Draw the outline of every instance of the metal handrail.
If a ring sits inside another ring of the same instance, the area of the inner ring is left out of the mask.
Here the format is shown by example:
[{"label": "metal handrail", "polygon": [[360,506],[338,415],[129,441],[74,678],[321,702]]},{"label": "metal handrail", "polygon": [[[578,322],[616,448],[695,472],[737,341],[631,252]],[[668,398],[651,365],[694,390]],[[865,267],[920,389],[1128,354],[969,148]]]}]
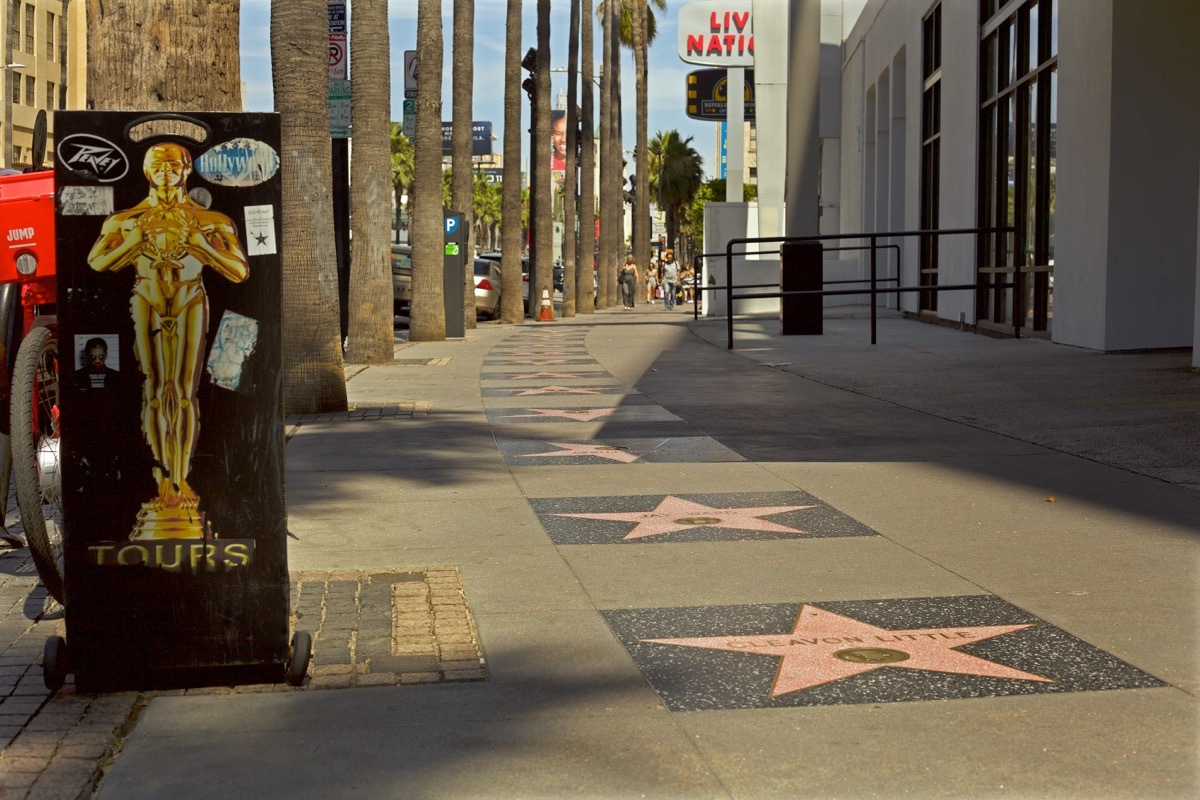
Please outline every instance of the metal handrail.
[{"label": "metal handrail", "polygon": [[[706,258],[715,258],[726,253],[704,253],[693,256],[693,320],[699,320],[699,301],[700,295],[696,288],[705,291],[725,288],[716,286],[702,287],[697,286],[695,266]],[[895,282],[899,284],[899,276],[902,269],[902,251],[899,245],[895,244],[882,245],[882,249],[895,249],[897,258],[897,275],[880,279],[885,282]],[[823,281],[822,285],[836,285],[856,283],[867,283],[869,278],[843,280]],[[831,248],[824,248],[824,252],[865,250],[870,249],[869,245],[852,246]],[[763,255],[780,254],[780,249],[773,250],[749,251],[742,251],[741,255]],[[780,284],[777,282],[769,284],[745,284],[738,288],[769,288]]]},{"label": "metal handrail", "polygon": [[[733,350],[733,301],[737,299],[780,298],[793,296],[814,295],[820,296],[850,294],[862,294],[863,290],[812,290],[734,295],[732,268],[735,245],[770,243],[807,242],[831,240],[868,239],[870,244],[863,249],[870,249],[870,275],[869,280],[871,345],[877,344],[877,299],[880,292],[930,291],[934,292],[968,290],[978,291],[981,287],[980,283],[968,284],[883,288],[878,287],[877,260],[880,239],[920,236],[973,235],[977,236],[987,233],[1009,233],[1015,231],[1014,226],[986,227],[815,235],[807,236],[751,237],[729,239],[726,246],[726,286],[727,349]],[[1014,337],[1020,339],[1020,316],[1021,303],[1020,292],[1013,291],[1013,323]],[[1014,280],[1009,283],[988,283],[983,288],[1015,288],[1021,285],[1022,265],[1017,264],[1013,266]],[[696,290],[709,290],[716,287],[701,287],[697,285]]]}]

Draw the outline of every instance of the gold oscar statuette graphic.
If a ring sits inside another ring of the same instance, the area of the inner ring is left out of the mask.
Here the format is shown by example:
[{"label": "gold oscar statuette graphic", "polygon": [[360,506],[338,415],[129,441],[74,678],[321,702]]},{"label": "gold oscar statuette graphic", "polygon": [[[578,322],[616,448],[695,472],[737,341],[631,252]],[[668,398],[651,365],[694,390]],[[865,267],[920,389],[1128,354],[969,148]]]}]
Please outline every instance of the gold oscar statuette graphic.
[{"label": "gold oscar statuette graphic", "polygon": [[89,266],[98,272],[114,272],[131,265],[136,275],[130,303],[136,358],[144,376],[140,424],[154,459],[153,476],[157,485],[157,495],[142,505],[129,540],[204,539],[207,531],[199,497],[186,481],[200,428],[197,392],[209,316],[209,305],[202,278],[206,266],[233,283],[245,281],[249,274],[247,259],[230,218],[196,203],[187,193],[187,180],[192,170],[192,157],[185,147],[169,143],[150,146],[142,166],[149,185],[149,195],[135,206],[108,216],[88,257]]}]

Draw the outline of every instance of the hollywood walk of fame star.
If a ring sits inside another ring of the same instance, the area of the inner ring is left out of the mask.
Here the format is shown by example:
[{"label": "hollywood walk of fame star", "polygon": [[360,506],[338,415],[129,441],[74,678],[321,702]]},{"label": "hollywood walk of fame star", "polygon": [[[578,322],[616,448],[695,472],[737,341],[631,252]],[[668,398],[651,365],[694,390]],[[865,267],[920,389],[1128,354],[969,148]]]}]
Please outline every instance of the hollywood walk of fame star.
[{"label": "hollywood walk of fame star", "polygon": [[573,387],[551,386],[527,389],[518,392],[513,396],[520,396],[550,394],[599,394],[598,390],[592,389]]},{"label": "hollywood walk of fame star", "polygon": [[600,418],[610,416],[618,409],[614,407],[579,410],[559,409],[528,409],[534,413],[508,415],[504,418],[563,418],[581,422],[587,422]]},{"label": "hollywood walk of fame star", "polygon": [[539,372],[537,373],[532,373],[507,376],[507,379],[514,380],[523,380],[539,378],[577,378],[582,376],[577,374],[567,373]]},{"label": "hollywood walk of fame star", "polygon": [[[640,456],[627,450],[616,448],[609,445],[579,444],[551,442],[545,443],[563,449],[557,452],[521,454],[521,457],[562,457],[593,456],[623,463],[630,463],[637,460]],[[585,515],[571,515],[575,516],[587,516]]]},{"label": "hollywood walk of fame star", "polygon": [[564,364],[568,363],[567,359],[559,358],[561,359],[553,359],[531,360],[528,359],[518,360],[505,359],[504,363],[513,364],[526,364],[536,366],[544,366],[549,365]]},{"label": "hollywood walk of fame star", "polygon": [[622,540],[628,540],[670,533],[700,526],[785,533],[797,535],[811,535],[809,532],[763,520],[763,516],[813,508],[814,505],[739,508],[715,508],[699,503],[667,495],[652,512],[563,513],[552,516],[633,522],[638,523]]},{"label": "hollywood walk of fame star", "polygon": [[790,633],[737,635],[665,639],[639,639],[640,642],[776,656],[781,659],[771,690],[771,698],[807,689],[870,671],[887,668],[910,669],[1051,683],[1056,681],[959,651],[953,648],[1033,627],[1036,623],[1006,625],[966,626],[904,630],[890,630],[809,605],[802,607]]}]

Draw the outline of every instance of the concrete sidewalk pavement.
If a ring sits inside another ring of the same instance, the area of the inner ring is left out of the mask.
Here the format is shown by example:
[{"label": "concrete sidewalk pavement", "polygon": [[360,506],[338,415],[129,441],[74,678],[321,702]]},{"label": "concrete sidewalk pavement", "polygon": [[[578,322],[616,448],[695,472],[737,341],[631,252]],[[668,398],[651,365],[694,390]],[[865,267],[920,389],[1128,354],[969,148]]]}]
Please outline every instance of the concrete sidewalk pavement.
[{"label": "concrete sidewalk pavement", "polygon": [[[317,664],[335,649],[355,680],[325,680],[332,691],[293,690],[153,697],[101,787],[100,798],[205,798],[233,792],[271,797],[723,797],[1187,797],[1197,792],[1196,534],[1198,530],[1195,402],[1200,381],[1181,354],[1104,356],[1033,341],[999,341],[901,320],[885,320],[876,348],[864,343],[866,320],[829,318],[824,337],[776,337],[777,320],[738,320],[737,350],[724,351],[724,325],[650,305],[545,325],[482,326],[460,341],[406,345],[394,365],[361,370],[348,384],[360,414],[300,423],[287,446],[291,570],[323,588],[359,575],[349,600],[359,614],[344,636],[317,635]],[[432,636],[433,652],[414,650],[410,588],[396,575],[428,575],[436,566],[461,581],[429,609],[463,597],[466,621]],[[316,605],[323,623],[345,600]],[[403,406],[423,413],[370,413]]]}]

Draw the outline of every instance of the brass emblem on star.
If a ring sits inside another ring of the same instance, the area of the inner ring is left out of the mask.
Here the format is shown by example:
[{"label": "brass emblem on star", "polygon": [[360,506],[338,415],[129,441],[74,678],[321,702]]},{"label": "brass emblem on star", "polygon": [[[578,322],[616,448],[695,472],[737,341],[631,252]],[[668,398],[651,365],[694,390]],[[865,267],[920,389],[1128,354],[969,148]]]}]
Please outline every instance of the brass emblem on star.
[{"label": "brass emblem on star", "polygon": [[834,657],[847,662],[866,664],[885,664],[902,662],[909,659],[909,654],[899,650],[884,648],[854,648],[833,652]]},{"label": "brass emblem on star", "polygon": [[721,522],[721,518],[709,517],[703,517],[698,516],[694,517],[685,517],[674,520],[675,524],[686,525],[692,525],[699,526],[712,525]]}]

